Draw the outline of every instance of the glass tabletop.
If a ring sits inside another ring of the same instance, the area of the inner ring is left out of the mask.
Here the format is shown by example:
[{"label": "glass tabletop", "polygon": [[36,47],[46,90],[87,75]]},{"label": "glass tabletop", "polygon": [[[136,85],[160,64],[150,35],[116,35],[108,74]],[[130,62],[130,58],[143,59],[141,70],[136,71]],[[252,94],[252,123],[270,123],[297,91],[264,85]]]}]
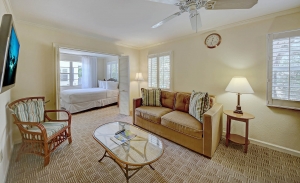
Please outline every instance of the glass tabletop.
[{"label": "glass tabletop", "polygon": [[[146,131],[140,129],[130,124],[123,122],[112,122],[100,126],[96,129],[93,135],[96,140],[108,151],[112,152],[117,158],[125,163],[129,164],[134,165],[148,164],[155,161],[162,155],[163,151],[163,144],[159,138],[152,134]],[[116,132],[123,129],[128,130],[133,134],[137,135],[136,136],[120,145],[119,145],[112,140]]]}]

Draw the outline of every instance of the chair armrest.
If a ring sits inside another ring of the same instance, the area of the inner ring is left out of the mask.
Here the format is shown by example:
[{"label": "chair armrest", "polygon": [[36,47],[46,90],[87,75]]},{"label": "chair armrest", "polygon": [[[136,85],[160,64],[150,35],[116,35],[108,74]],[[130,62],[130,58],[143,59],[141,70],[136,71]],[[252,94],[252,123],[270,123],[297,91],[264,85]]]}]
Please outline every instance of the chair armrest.
[{"label": "chair armrest", "polygon": [[141,106],[142,104],[142,98],[134,98],[133,101],[133,124],[135,124],[135,109]]},{"label": "chair armrest", "polygon": [[[47,121],[58,122],[63,122],[68,121],[68,124],[70,127],[71,123],[71,113],[69,111],[63,110],[46,110],[44,111],[45,115],[45,119],[49,120]],[[52,112],[56,113],[59,112],[63,112],[67,113],[68,117],[68,119],[60,120],[55,119],[51,119],[47,114],[48,113],[54,113]]]},{"label": "chair armrest", "polygon": [[203,154],[208,157],[212,157],[216,149],[219,144],[222,134],[222,130],[223,126],[222,127],[222,122],[223,114],[222,116],[223,110],[223,105],[219,103],[217,103],[205,113],[204,114],[203,126],[204,134],[203,139],[204,145]]}]

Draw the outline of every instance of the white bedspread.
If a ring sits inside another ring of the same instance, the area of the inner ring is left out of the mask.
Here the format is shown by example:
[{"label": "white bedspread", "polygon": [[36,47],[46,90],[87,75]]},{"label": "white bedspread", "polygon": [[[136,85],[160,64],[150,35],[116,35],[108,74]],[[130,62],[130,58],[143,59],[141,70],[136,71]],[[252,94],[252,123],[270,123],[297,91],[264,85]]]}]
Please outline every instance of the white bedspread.
[{"label": "white bedspread", "polygon": [[94,101],[100,100],[108,98],[117,97],[119,91],[117,90],[110,90],[98,88],[89,88],[87,89],[75,89],[65,90],[60,93],[61,99],[65,102],[71,104],[81,103],[85,102]]}]

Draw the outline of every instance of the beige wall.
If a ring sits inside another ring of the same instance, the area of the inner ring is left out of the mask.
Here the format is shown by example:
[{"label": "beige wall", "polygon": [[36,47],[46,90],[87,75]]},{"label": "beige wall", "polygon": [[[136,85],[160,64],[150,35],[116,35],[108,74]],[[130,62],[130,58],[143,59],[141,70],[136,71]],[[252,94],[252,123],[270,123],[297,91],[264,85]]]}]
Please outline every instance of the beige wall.
[{"label": "beige wall", "polygon": [[[9,162],[10,160],[13,147],[12,136],[12,127],[11,116],[10,112],[6,109],[6,105],[10,102],[11,91],[9,90],[0,95],[0,151],[2,152],[3,156],[2,162],[1,160],[0,163],[0,183],[4,183],[7,173],[9,166]],[[1,23],[3,13],[4,14],[8,12],[7,11],[3,2],[4,1],[0,1],[0,21]]]},{"label": "beige wall", "polygon": [[[47,109],[54,109],[56,105],[55,78],[55,73],[56,75],[53,43],[57,43],[63,45],[71,45],[68,47],[101,53],[122,54],[130,56],[130,79],[133,80],[137,71],[137,67],[139,59],[139,51],[133,49],[115,45],[115,44],[102,41],[98,39],[62,31],[31,25],[21,22],[17,22],[17,31],[21,44],[16,86],[11,91],[11,98],[14,100],[22,97],[35,96],[45,96],[47,100],[51,100],[46,106]],[[20,138],[18,130],[14,130],[13,139],[16,140]],[[130,92],[130,102],[132,99],[138,93]],[[134,87],[134,82],[132,82],[130,87]]]},{"label": "beige wall", "polygon": [[[235,109],[237,100],[236,94],[225,92],[225,89],[232,77],[240,75],[246,77],[250,83],[255,93],[241,95],[241,102],[242,110],[254,114],[256,119],[250,121],[250,129],[249,134],[252,139],[300,151],[300,111],[266,107],[266,85],[267,81],[266,54],[266,33],[290,30],[300,28],[300,13],[297,13],[276,18],[220,30],[214,31],[222,35],[222,44],[217,48],[213,49],[209,49],[204,45],[204,41],[208,33],[176,41],[145,49],[140,51],[140,67],[145,80],[147,80],[147,55],[169,51],[173,51],[174,60],[173,67],[173,75],[174,91],[182,91],[191,92],[192,90],[205,91],[217,95],[217,101],[223,104],[225,109]],[[232,129],[232,133],[244,134],[244,125],[239,122],[233,122]],[[223,125],[225,130],[226,119],[224,115],[224,121]],[[148,86],[145,81],[142,86]]]}]

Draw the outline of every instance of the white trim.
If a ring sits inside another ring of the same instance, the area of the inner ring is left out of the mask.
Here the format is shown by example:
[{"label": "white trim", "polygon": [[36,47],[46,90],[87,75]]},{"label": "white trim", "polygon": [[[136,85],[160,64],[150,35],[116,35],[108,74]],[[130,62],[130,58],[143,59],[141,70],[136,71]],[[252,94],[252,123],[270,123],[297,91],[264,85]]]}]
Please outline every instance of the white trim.
[{"label": "white trim", "polygon": [[[267,104],[268,107],[273,107],[280,108],[289,109],[296,110],[300,110],[300,108],[294,107],[285,106],[273,105]],[[268,104],[268,101],[267,102]]]},{"label": "white trim", "polygon": [[[281,152],[285,153],[299,157],[300,157],[300,151],[299,151],[292,149],[281,146],[274,144],[266,142],[251,138],[249,138],[250,142],[253,144],[257,145],[271,149]],[[225,139],[226,139],[226,131],[223,131],[223,134],[222,134]]]}]

